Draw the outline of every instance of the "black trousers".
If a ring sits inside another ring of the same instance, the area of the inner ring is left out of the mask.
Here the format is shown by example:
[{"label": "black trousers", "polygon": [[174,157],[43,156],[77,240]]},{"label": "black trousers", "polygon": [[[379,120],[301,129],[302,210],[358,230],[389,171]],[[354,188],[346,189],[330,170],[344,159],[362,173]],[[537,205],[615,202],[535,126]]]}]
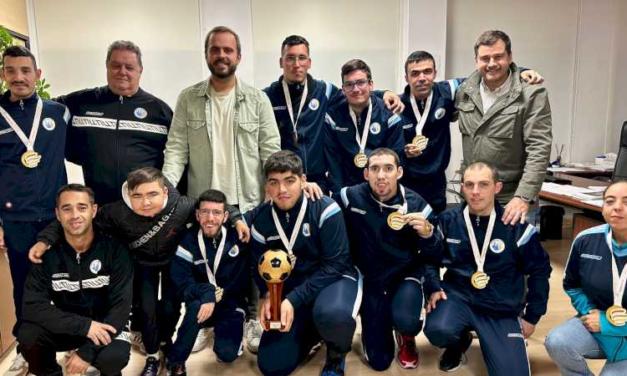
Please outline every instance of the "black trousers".
[{"label": "black trousers", "polygon": [[[62,369],[56,361],[56,352],[77,349],[91,339],[85,337],[53,333],[41,326],[30,322],[23,322],[18,333],[19,350],[29,365],[29,372],[38,376],[62,376]],[[130,355],[130,342],[115,338],[109,345],[97,347],[95,358],[91,361],[91,365],[98,369],[103,376],[119,375],[128,362]]]}]

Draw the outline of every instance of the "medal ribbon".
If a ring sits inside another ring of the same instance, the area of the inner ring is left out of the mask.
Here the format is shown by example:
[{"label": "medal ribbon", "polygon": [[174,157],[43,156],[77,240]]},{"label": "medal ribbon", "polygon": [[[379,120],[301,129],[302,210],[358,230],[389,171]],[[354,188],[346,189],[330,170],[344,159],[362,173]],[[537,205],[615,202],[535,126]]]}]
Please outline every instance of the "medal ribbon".
[{"label": "medal ribbon", "polygon": [[372,109],[372,103],[370,99],[369,101],[368,110],[364,126],[361,137],[359,136],[359,132],[357,124],[357,115],[353,111],[353,110],[349,108],[349,113],[353,122],[356,132],[355,136],[357,143],[359,147],[359,153],[364,153],[367,142],[367,140],[369,133],[369,129],[371,121]]},{"label": "medal ribbon", "polygon": [[303,196],[301,207],[298,214],[295,224],[290,237],[289,242],[285,232],[280,222],[274,207],[272,207],[272,215],[274,223],[280,238],[287,251],[290,256],[293,256],[293,247],[300,231],[305,214],[307,206],[307,198]]},{"label": "medal ribbon", "polygon": [[403,214],[403,215],[407,213],[408,208],[408,204],[405,195],[405,190],[403,186],[399,184],[399,188],[403,200],[403,204],[388,205],[378,200],[371,193],[371,196],[380,206],[392,209],[396,209],[399,213]]},{"label": "medal ribbon", "polygon": [[414,95],[410,95],[410,100],[413,112],[417,120],[417,123],[415,129],[417,135],[422,135],[422,131],[427,120],[431,105],[432,101],[433,93],[432,89],[426,101],[424,110],[422,115],[421,115],[417,105],[416,99]]},{"label": "medal ribbon", "polygon": [[208,264],[208,260],[206,254],[206,246],[203,237],[203,233],[201,229],[198,232],[197,238],[199,247],[203,258],[205,262],[207,276],[210,283],[217,289],[218,287],[216,277],[218,268],[224,249],[226,238],[226,230],[222,225],[221,230],[221,238],[220,243],[217,250],[213,265],[213,272]]},{"label": "medal ribbon", "polygon": [[22,142],[26,147],[27,151],[33,151],[36,137],[38,132],[41,116],[43,104],[41,98],[38,98],[37,104],[29,137],[27,138],[25,134],[15,121],[5,109],[0,106],[0,113]]},{"label": "medal ribbon", "polygon": [[483,242],[481,251],[479,251],[478,245],[474,230],[471,223],[469,212],[469,208],[470,207],[466,206],[463,212],[465,222],[469,237],[474,258],[477,265],[477,270],[480,272],[484,272],[484,265],[487,254],[487,249],[491,239],[492,233],[495,225],[496,215],[494,207],[491,212],[485,237]]},{"label": "medal ribbon", "polygon": [[610,253],[612,269],[613,301],[615,306],[622,307],[622,298],[624,294],[627,283],[627,264],[623,266],[622,270],[619,275],[617,264],[613,253],[612,240],[612,230],[610,229],[606,235],[606,240]]},{"label": "medal ribbon", "polygon": [[291,97],[289,90],[288,85],[283,78],[282,85],[284,94],[286,102],[286,105],[288,112],[293,127],[293,131],[297,136],[297,124],[299,119],[306,100],[308,94],[308,90],[307,79],[305,79],[304,87],[299,106],[298,112],[294,118],[293,107]]}]

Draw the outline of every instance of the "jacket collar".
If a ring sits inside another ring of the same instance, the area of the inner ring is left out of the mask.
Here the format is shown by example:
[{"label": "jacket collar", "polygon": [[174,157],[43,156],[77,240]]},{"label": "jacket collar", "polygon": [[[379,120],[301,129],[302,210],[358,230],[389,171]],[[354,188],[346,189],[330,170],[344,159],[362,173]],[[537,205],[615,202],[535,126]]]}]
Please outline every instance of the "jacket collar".
[{"label": "jacket collar", "polygon": [[[102,88],[104,96],[110,99],[116,99],[116,100],[120,98],[120,95],[116,94],[112,91],[108,85],[106,85]],[[144,91],[140,86],[137,91],[137,92],[130,96],[121,96],[125,99],[130,99],[143,95]]]},{"label": "jacket collar", "polygon": [[[244,85],[242,81],[236,76],[235,95],[238,102],[245,99],[245,95],[248,93],[248,89]],[[203,96],[210,99],[210,78],[208,78],[202,82],[196,93],[197,96]]]},{"label": "jacket collar", "polygon": [[[5,107],[9,107],[18,106],[20,102],[19,100],[13,103],[10,99],[10,91],[7,90],[0,98],[0,104],[1,104]],[[38,97],[39,98],[36,92],[34,92],[31,96],[21,100],[24,104],[26,106],[34,105],[37,101]]]},{"label": "jacket collar", "polygon": [[[475,70],[464,82],[460,87],[459,90],[463,92],[470,97],[478,108],[483,109],[479,87],[482,77],[479,71]],[[509,66],[512,84],[506,101],[500,101],[490,108],[489,112],[493,112],[492,109],[494,108],[506,106],[518,97],[522,91],[522,85],[520,77],[519,78],[518,68],[516,64],[512,62]]]}]

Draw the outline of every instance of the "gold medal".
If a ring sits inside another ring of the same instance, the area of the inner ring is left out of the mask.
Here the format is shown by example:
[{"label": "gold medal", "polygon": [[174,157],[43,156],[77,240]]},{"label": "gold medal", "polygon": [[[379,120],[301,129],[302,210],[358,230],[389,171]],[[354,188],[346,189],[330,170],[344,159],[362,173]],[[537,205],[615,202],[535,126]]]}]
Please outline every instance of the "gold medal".
[{"label": "gold medal", "polygon": [[354,158],[354,163],[356,167],[360,168],[364,168],[367,164],[368,158],[365,153],[360,152],[356,154]]},{"label": "gold medal", "polygon": [[627,310],[622,307],[617,305],[613,305],[606,310],[606,318],[612,325],[617,326],[624,326],[627,322]]},{"label": "gold medal", "polygon": [[397,231],[403,228],[405,224],[405,222],[402,217],[401,213],[397,211],[390,213],[387,218],[387,223],[390,228]]},{"label": "gold medal", "polygon": [[218,303],[221,301],[223,296],[224,290],[223,288],[219,287],[216,286],[215,291],[215,302]]},{"label": "gold medal", "polygon": [[412,144],[416,146],[420,151],[423,151],[426,147],[428,142],[428,138],[423,135],[416,135],[412,140]]},{"label": "gold medal", "polygon": [[28,150],[21,155],[21,162],[25,167],[30,168],[34,168],[38,166],[40,162],[41,158],[40,154],[32,150]]},{"label": "gold medal", "polygon": [[490,278],[487,274],[483,272],[478,271],[474,273],[473,273],[471,277],[471,283],[474,288],[479,289],[484,289],[488,284]]}]

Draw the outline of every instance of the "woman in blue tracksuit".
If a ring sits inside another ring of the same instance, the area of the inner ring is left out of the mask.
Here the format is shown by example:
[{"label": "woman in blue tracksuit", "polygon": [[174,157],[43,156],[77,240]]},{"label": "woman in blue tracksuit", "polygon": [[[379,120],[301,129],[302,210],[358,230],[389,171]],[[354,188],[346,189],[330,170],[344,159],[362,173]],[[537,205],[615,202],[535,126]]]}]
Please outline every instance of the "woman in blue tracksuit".
[{"label": "woman in blue tracksuit", "polygon": [[[620,280],[627,278],[627,189],[627,181],[619,181],[610,185],[604,193],[602,213],[607,224],[597,226],[582,232],[574,240],[566,268],[563,285],[578,315],[555,328],[547,336],[545,345],[551,357],[558,365],[563,375],[591,375],[585,359],[608,359],[601,372],[602,376],[623,375],[627,374],[627,326],[624,322],[626,318],[627,297],[624,286],[620,286]],[[617,312],[611,315],[612,305]]]}]

